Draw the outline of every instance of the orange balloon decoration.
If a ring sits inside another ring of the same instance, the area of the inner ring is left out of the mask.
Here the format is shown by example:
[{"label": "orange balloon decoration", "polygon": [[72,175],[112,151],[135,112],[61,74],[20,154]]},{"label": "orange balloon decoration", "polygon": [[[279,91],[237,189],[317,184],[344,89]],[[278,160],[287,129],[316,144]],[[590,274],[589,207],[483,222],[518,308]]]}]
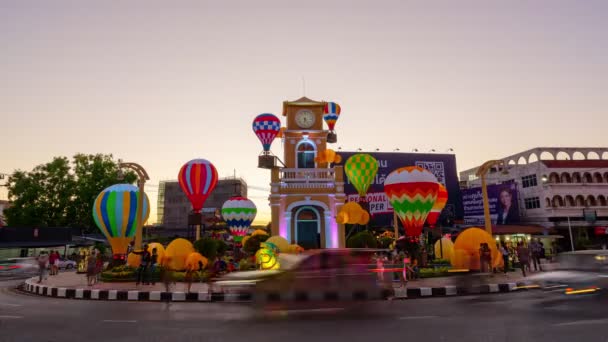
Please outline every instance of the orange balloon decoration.
[{"label": "orange balloon decoration", "polygon": [[427,222],[431,228],[434,228],[448,200],[448,194],[447,190],[443,185],[439,183],[439,187],[436,200],[432,208],[427,217]]}]

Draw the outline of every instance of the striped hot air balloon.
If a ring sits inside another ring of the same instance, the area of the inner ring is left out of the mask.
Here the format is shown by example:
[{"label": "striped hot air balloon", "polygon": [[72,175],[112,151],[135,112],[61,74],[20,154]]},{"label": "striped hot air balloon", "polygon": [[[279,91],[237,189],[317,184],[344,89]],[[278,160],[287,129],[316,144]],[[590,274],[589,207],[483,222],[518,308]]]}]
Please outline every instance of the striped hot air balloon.
[{"label": "striped hot air balloon", "polygon": [[329,130],[333,132],[335,124],[339,117],[341,112],[341,108],[337,103],[333,102],[327,102],[324,108],[324,113],[323,117],[324,121],[327,123]]},{"label": "striped hot air balloon", "polygon": [[[136,186],[129,184],[116,184],[107,188],[100,193],[95,200],[92,212],[95,223],[108,240],[112,248],[114,254],[125,254],[127,250],[128,245],[135,235],[137,227],[137,214],[138,198],[141,194]],[[142,213],[142,224],[146,222],[150,213],[150,204],[147,195],[144,193]]]},{"label": "striped hot air balloon", "polygon": [[448,200],[448,193],[446,188],[439,182],[439,187],[438,191],[437,198],[432,208],[427,217],[427,222],[431,228],[434,228]]},{"label": "striped hot air balloon", "polygon": [[365,196],[369,187],[374,179],[378,170],[378,163],[375,158],[368,154],[354,154],[345,163],[344,169],[349,181],[351,182],[358,192],[361,197]]},{"label": "striped hot air balloon", "polygon": [[246,198],[238,196],[235,196],[226,201],[223,205],[221,211],[222,216],[234,237],[235,242],[240,242],[247,233],[251,224],[255,218],[257,211],[255,204],[250,200]]},{"label": "striped hot air balloon", "polygon": [[179,172],[178,177],[179,183],[181,188],[192,204],[193,211],[197,213],[201,211],[206,200],[217,185],[218,179],[218,174],[216,169],[210,161],[203,159],[194,159],[183,165]]},{"label": "striped hot air balloon", "polygon": [[268,113],[258,115],[253,121],[252,126],[254,132],[263,145],[263,150],[266,152],[270,151],[271,145],[275,138],[279,134],[281,127],[281,123],[279,119],[275,115]]},{"label": "striped hot air balloon", "polygon": [[384,190],[390,202],[403,225],[407,236],[417,237],[421,234],[425,221],[437,198],[439,188],[439,184],[436,177],[430,172],[422,168],[413,166],[415,167],[404,167],[395,170],[388,175],[384,183]]}]

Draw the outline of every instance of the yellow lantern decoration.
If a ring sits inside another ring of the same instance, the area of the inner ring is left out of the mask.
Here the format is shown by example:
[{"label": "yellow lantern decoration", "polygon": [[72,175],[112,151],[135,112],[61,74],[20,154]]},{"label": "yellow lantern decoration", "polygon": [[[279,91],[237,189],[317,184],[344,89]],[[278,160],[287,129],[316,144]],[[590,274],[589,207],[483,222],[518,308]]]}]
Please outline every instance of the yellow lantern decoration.
[{"label": "yellow lantern decoration", "polygon": [[286,239],[281,236],[275,235],[277,236],[272,236],[266,240],[266,243],[269,243],[274,244],[279,251],[281,253],[286,253],[289,247],[289,243]]},{"label": "yellow lantern decoration", "polygon": [[437,240],[434,246],[435,257],[445,259],[450,261],[450,263],[453,263],[454,255],[454,245],[450,238],[442,237],[441,242]]},{"label": "yellow lantern decoration", "polygon": [[500,268],[503,264],[503,260],[501,255],[496,246],[496,242],[489,233],[488,233],[483,229],[474,227],[466,229],[459,234],[454,245],[454,255],[452,265],[457,268],[476,270],[480,270],[480,258],[479,251],[481,243],[487,243],[491,251],[492,261],[492,267]]},{"label": "yellow lantern decoration", "polygon": [[194,248],[191,242],[183,238],[179,238],[172,241],[167,247],[164,254],[165,257],[169,258],[168,265],[171,269],[177,271],[184,270],[186,266],[186,259],[190,254],[195,252]]},{"label": "yellow lantern decoration", "polygon": [[275,255],[273,248],[272,248],[264,243],[261,243],[261,248],[255,253],[256,263],[261,270],[275,270],[280,268],[280,264]]},{"label": "yellow lantern decoration", "polygon": [[195,253],[190,253],[186,259],[186,270],[195,271],[199,271],[199,262],[201,262],[203,266],[201,267],[204,269],[207,267],[208,263],[208,259],[197,252],[193,252]]}]

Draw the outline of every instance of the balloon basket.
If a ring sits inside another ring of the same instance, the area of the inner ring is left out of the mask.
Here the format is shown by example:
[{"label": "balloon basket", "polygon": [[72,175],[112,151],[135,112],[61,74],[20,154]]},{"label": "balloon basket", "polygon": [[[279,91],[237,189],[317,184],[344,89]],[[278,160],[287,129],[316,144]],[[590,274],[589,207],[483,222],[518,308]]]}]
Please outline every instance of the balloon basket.
[{"label": "balloon basket", "polygon": [[262,155],[258,156],[258,168],[268,169],[272,169],[276,167],[276,157],[272,155]]},{"label": "balloon basket", "polygon": [[334,132],[329,132],[327,136],[327,143],[337,143],[337,134]]}]

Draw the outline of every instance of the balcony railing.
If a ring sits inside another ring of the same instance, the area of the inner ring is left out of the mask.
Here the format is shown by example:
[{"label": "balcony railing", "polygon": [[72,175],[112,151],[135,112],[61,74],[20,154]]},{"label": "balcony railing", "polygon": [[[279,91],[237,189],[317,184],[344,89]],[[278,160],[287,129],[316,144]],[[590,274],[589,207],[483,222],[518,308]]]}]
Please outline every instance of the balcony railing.
[{"label": "balcony railing", "polygon": [[333,168],[311,169],[296,169],[284,168],[279,170],[279,176],[282,182],[296,182],[301,183],[301,182],[316,183],[323,182],[321,183],[331,182],[335,182],[335,172]]}]

